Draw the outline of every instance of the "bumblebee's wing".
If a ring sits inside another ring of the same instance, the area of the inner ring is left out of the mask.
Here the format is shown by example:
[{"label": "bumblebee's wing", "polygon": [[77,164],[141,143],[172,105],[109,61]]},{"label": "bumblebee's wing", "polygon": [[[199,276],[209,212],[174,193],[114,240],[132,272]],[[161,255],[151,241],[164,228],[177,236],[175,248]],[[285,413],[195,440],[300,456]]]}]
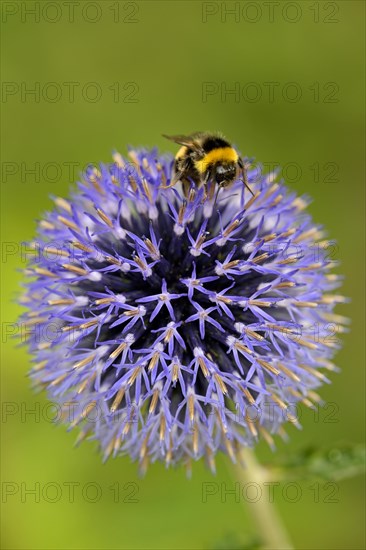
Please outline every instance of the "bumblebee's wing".
[{"label": "bumblebee's wing", "polygon": [[176,135],[170,136],[163,134],[163,137],[180,145],[188,147],[200,152],[203,150],[200,144],[200,139],[204,134],[201,132],[197,132],[188,136],[182,135]]}]

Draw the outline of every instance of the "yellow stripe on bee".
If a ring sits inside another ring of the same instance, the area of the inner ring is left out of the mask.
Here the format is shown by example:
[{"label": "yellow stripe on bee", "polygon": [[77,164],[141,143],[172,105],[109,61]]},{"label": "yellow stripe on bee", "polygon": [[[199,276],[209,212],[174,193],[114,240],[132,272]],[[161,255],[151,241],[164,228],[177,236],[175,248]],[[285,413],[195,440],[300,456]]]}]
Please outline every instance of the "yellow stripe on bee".
[{"label": "yellow stripe on bee", "polygon": [[238,155],[236,151],[231,147],[223,147],[221,148],[216,148],[206,154],[203,159],[194,162],[195,168],[201,173],[205,173],[209,165],[214,164],[220,162],[232,162],[236,163],[238,160]]},{"label": "yellow stripe on bee", "polygon": [[183,158],[186,154],[187,150],[187,148],[186,146],[182,146],[178,151],[175,157],[177,159]]}]

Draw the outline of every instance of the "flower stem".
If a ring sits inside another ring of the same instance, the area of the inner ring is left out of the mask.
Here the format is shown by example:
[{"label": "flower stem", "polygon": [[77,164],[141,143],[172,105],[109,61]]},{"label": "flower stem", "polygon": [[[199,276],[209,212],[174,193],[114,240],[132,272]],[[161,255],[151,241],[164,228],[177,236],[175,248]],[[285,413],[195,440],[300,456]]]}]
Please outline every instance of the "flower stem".
[{"label": "flower stem", "polygon": [[243,448],[240,453],[240,457],[245,464],[245,467],[238,463],[234,466],[236,479],[242,480],[247,483],[257,483],[262,491],[260,498],[257,502],[248,503],[252,515],[257,527],[259,537],[264,549],[279,550],[292,550],[293,546],[289,539],[289,537],[280,517],[273,503],[271,503],[265,495],[263,489],[263,484],[269,480],[269,477],[266,470],[258,461],[253,451],[249,448]]}]

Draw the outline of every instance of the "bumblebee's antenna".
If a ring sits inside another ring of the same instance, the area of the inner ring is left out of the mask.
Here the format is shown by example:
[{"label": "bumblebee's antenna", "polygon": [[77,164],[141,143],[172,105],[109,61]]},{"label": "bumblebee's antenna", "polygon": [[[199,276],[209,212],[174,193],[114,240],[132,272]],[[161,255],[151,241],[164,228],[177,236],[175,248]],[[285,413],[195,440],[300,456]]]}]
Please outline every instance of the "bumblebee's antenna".
[{"label": "bumblebee's antenna", "polygon": [[243,174],[242,180],[241,180],[246,188],[248,189],[252,196],[254,196],[254,194],[250,187],[248,183],[247,177],[245,169],[242,170],[242,176]]},{"label": "bumblebee's antenna", "polygon": [[248,189],[252,196],[255,196],[254,192],[251,189],[247,182],[243,179],[244,180],[240,180],[244,183],[244,186]]}]

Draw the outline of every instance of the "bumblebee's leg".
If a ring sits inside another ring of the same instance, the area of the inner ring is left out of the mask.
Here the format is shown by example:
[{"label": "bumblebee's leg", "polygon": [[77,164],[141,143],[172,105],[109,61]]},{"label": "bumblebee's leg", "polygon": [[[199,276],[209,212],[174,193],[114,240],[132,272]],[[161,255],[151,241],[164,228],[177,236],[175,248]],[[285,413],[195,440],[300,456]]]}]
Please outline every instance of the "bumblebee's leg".
[{"label": "bumblebee's leg", "polygon": [[211,186],[209,190],[208,189],[208,184],[211,177],[211,171],[208,170],[204,178],[201,183],[202,186],[203,184],[204,189],[204,193],[203,202],[207,200],[207,199],[211,200],[213,196],[214,186],[215,188],[214,182],[211,182]]},{"label": "bumblebee's leg", "polygon": [[192,185],[191,181],[185,178],[182,179],[183,193],[186,198],[188,198]]},{"label": "bumblebee's leg", "polygon": [[171,188],[175,186],[179,180],[182,180],[187,171],[189,164],[187,160],[179,159],[175,159],[173,173],[170,184],[167,186],[161,186],[161,188],[166,189],[167,189]]},{"label": "bumblebee's leg", "polygon": [[168,189],[174,187],[177,183],[183,176],[184,175],[184,171],[179,171],[181,172],[175,172],[173,176],[169,185],[162,185],[161,184],[160,189]]},{"label": "bumblebee's leg", "polygon": [[222,185],[218,185],[217,188],[217,189],[214,200],[213,206],[215,206],[218,198],[219,193],[222,187]]},{"label": "bumblebee's leg", "polygon": [[242,180],[244,185],[249,191],[252,195],[253,197],[254,195],[254,194],[250,187],[248,183],[246,168],[245,167],[242,159],[240,158],[239,157],[238,163],[242,176]]},{"label": "bumblebee's leg", "polygon": [[217,185],[214,184],[214,182],[211,182],[211,184],[208,190],[208,199],[211,201],[213,198],[215,194],[215,190]]}]

